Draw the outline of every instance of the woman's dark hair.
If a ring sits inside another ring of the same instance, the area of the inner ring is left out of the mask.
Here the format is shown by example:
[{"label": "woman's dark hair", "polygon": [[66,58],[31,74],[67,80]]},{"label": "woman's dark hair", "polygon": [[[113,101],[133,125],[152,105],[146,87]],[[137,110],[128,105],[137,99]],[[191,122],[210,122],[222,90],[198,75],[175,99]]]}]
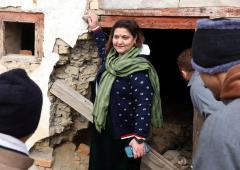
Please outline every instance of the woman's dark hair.
[{"label": "woman's dark hair", "polygon": [[141,47],[144,41],[144,36],[141,30],[136,22],[137,21],[126,19],[121,19],[123,20],[118,20],[114,25],[111,30],[108,41],[106,45],[106,54],[108,54],[108,53],[113,46],[112,42],[114,31],[118,28],[123,28],[127,29],[134,38],[136,38],[136,42],[135,46],[137,47]]}]

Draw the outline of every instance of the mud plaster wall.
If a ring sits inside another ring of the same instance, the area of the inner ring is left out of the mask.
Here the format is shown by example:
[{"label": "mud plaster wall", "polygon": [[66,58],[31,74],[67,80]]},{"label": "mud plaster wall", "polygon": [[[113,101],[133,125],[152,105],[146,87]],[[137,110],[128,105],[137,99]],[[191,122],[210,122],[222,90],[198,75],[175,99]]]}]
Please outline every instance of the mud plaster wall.
[{"label": "mud plaster wall", "polygon": [[[39,12],[44,14],[44,37],[43,50],[44,56],[39,64],[30,58],[32,57],[27,58],[23,57],[11,59],[5,58],[6,59],[1,58],[0,63],[0,67],[1,71],[3,71],[18,67],[26,69],[30,76],[40,87],[43,93],[44,98],[43,103],[42,113],[39,125],[37,130],[31,138],[27,142],[28,148],[31,148],[35,142],[48,137],[50,134],[50,124],[54,125],[59,123],[49,122],[49,120],[56,120],[54,119],[50,118],[50,106],[51,104],[48,95],[50,76],[56,63],[60,58],[59,54],[53,51],[54,46],[57,38],[61,39],[68,44],[69,47],[73,47],[75,45],[79,35],[81,35],[87,31],[87,26],[85,22],[81,19],[85,11],[87,3],[87,0],[72,0],[70,2],[63,0],[51,0],[51,2],[47,2],[44,0],[0,0],[0,10],[3,11],[26,12],[30,12],[32,13]],[[54,126],[59,130],[51,130],[51,134],[56,132],[60,132],[61,127]]]},{"label": "mud plaster wall", "polygon": [[[97,54],[97,50],[95,46],[95,42],[91,38],[83,39],[79,38],[75,45],[72,49],[65,43],[62,40],[58,39],[53,50],[59,53],[60,57],[59,61],[57,62],[53,72],[51,76],[51,83],[58,79],[65,81],[67,85],[71,87],[76,91],[88,98],[90,98],[91,92],[90,82],[92,82],[95,78],[96,73],[98,69],[99,59]],[[50,141],[52,145],[60,143],[63,140],[71,140],[78,130],[88,127],[88,121],[82,116],[73,109],[63,102],[54,96],[50,94],[51,105],[50,130],[50,134],[51,136],[55,135],[55,137]]]}]

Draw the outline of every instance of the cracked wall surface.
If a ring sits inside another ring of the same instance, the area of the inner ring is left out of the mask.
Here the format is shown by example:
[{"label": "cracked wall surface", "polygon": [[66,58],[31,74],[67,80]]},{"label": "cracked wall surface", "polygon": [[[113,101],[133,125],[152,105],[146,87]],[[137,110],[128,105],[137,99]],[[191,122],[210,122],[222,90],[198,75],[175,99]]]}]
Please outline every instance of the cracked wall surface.
[{"label": "cracked wall surface", "polygon": [[[97,50],[94,43],[93,39],[84,39],[86,40],[79,39],[76,44],[72,49],[65,43],[61,40],[58,40],[55,45],[54,50],[59,52],[60,58],[56,65],[54,70],[51,76],[51,82],[58,80],[63,80],[71,87],[76,91],[88,98],[90,98],[90,84],[95,78],[99,63],[99,60],[97,54]],[[50,94],[51,102],[50,133],[51,136],[61,133],[67,130],[71,129],[73,133],[83,128],[87,128],[89,122],[82,116],[69,106],[61,101],[61,100]]]},{"label": "cracked wall surface", "polygon": [[51,2],[47,2],[43,0],[0,0],[0,11],[24,12],[35,13],[44,13],[44,36],[43,50],[44,56],[40,63],[32,63],[27,60],[23,63],[24,58],[11,60],[7,61],[0,61],[2,70],[6,70],[18,67],[26,69],[30,76],[40,87],[43,93],[43,107],[39,125],[36,131],[26,144],[30,149],[34,144],[34,143],[44,138],[49,137],[50,133],[49,128],[51,123],[49,122],[50,118],[50,107],[51,103],[49,99],[48,95],[50,76],[54,68],[54,66],[59,59],[60,58],[58,52],[54,52],[53,50],[56,40],[56,39],[60,39],[67,43],[71,47],[75,46],[78,37],[87,31],[87,26],[85,22],[81,19],[84,14],[87,4],[87,0],[71,0],[71,2],[62,0],[51,0]]}]

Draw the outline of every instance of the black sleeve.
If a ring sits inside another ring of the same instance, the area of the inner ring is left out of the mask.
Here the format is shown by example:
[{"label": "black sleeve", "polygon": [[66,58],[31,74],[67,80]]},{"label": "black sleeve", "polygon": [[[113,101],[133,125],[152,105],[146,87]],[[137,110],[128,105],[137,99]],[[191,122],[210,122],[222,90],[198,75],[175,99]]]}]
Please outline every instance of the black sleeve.
[{"label": "black sleeve", "polygon": [[131,86],[134,99],[135,107],[135,134],[139,136],[140,137],[144,137],[144,138],[148,137],[151,118],[151,112],[153,95],[154,91],[151,84],[149,77],[148,71],[140,71],[132,74],[130,77]]}]

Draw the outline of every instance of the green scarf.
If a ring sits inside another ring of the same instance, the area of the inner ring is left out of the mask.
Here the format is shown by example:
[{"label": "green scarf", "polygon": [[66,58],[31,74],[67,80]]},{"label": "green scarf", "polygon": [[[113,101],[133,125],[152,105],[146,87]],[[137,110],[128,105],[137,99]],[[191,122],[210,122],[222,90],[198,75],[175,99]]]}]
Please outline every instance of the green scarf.
[{"label": "green scarf", "polygon": [[117,56],[116,50],[112,48],[107,56],[106,61],[106,71],[102,75],[99,84],[98,92],[97,93],[93,108],[93,115],[94,121],[96,128],[99,132],[105,128],[106,120],[108,112],[109,102],[112,85],[116,78],[117,77],[125,77],[135,72],[144,70],[148,70],[151,83],[154,90],[153,102],[151,112],[151,123],[153,127],[162,127],[162,112],[160,94],[160,88],[158,76],[156,71],[150,62],[144,58],[138,56],[140,52],[140,49],[134,47],[126,53],[120,57]]}]

